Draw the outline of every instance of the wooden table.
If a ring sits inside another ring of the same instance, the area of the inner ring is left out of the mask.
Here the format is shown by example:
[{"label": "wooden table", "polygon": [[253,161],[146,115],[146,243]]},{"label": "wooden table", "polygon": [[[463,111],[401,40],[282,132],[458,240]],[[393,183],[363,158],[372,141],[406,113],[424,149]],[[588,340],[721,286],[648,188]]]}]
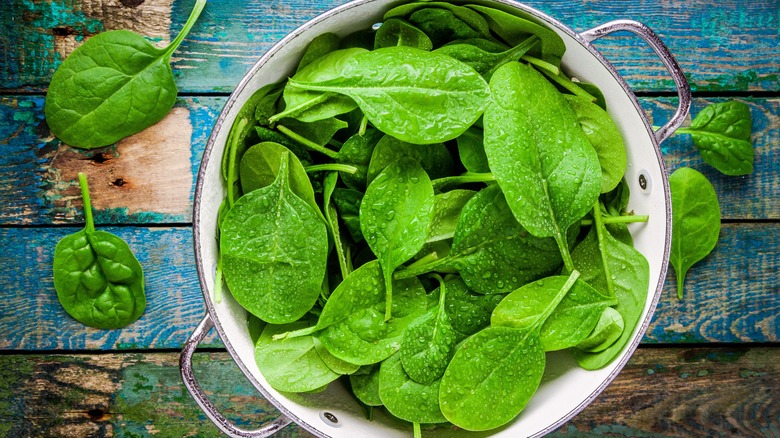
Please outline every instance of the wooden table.
[{"label": "wooden table", "polygon": [[[219,434],[185,391],[178,373],[179,348],[205,312],[193,261],[191,226],[193,186],[206,139],[229,93],[255,60],[286,33],[343,0],[211,0],[199,22],[173,58],[173,69],[180,92],[175,109],[159,124],[112,147],[89,151],[73,150],[50,135],[43,117],[44,92],[55,68],[83,39],[103,30],[129,28],[162,44],[170,41],[188,15],[194,0],[5,0],[0,8],[0,287],[0,436],[215,436]],[[704,164],[687,136],[674,137],[662,145],[670,171],[684,165],[700,169],[713,183],[720,199],[724,227],[716,250],[688,274],[686,298],[678,301],[671,276],[641,347],[620,375],[597,400],[556,434],[577,436],[780,436],[780,281],[777,273],[780,268],[780,48],[779,0],[690,0],[675,2],[588,0],[532,0],[528,3],[580,31],[619,17],[644,21],[662,37],[685,69],[694,91],[693,114],[712,102],[735,99],[749,104],[754,119],[755,172],[747,177],[726,177]],[[58,303],[52,284],[52,256],[57,240],[83,226],[81,203],[76,181],[77,171],[89,173],[97,225],[126,238],[145,268],[148,306],[143,318],[123,330],[90,330],[67,316]],[[196,374],[216,404],[240,425],[251,427],[277,414],[245,380],[213,333],[195,357]],[[659,61],[639,38],[617,35],[599,40],[596,45],[622,71],[656,125],[667,121],[677,104],[674,89]],[[299,427],[289,426],[279,436],[309,436]]]}]

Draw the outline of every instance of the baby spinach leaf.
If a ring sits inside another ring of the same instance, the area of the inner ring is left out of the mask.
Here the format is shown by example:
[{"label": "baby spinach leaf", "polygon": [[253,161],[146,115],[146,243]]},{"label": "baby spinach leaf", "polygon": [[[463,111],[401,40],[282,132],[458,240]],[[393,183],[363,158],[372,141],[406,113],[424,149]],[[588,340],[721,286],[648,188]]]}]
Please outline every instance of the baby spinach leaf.
[{"label": "baby spinach leaf", "polygon": [[446,311],[446,287],[444,281],[439,276],[439,301],[437,306],[429,310],[426,315],[409,325],[404,333],[398,355],[407,375],[415,382],[428,385],[441,378],[449,362],[456,343],[457,335],[453,329]]},{"label": "baby spinach leaf", "polygon": [[366,187],[370,161],[374,150],[377,144],[384,135],[380,131],[370,128],[363,134],[357,133],[351,136],[344,142],[335,159],[338,163],[351,165],[356,167],[359,170],[353,174],[343,174],[342,179],[346,186],[352,189],[364,191]]},{"label": "baby spinach leaf", "polygon": [[465,283],[475,292],[486,294],[511,292],[522,285],[550,274],[558,270],[561,264],[561,256],[554,240],[550,238],[540,238],[530,235],[517,221],[510,210],[503,193],[496,184],[483,189],[465,204],[459,219],[451,250],[448,256],[426,265],[400,270],[396,273],[397,278],[403,278],[436,270],[442,267],[454,267],[459,271]]},{"label": "baby spinach leaf", "polygon": [[308,150],[299,143],[291,139],[287,136],[275,130],[262,126],[255,126],[255,130],[257,135],[258,141],[257,143],[272,142],[280,144],[287,148],[298,158],[302,165],[307,166],[311,165],[313,161]]},{"label": "baby spinach leaf", "polygon": [[[404,329],[426,311],[425,291],[416,279],[399,281],[393,283],[396,293],[393,302],[393,318],[386,321],[384,317],[386,300],[381,271],[377,262],[372,260],[354,271],[333,291],[324,308],[317,324],[311,330],[333,355],[347,362],[360,365],[365,365],[380,362],[399,350]],[[298,336],[293,333],[289,336]]]},{"label": "baby spinach leaf", "polygon": [[373,151],[367,173],[367,182],[371,182],[377,175],[393,162],[402,157],[411,157],[417,161],[431,178],[437,178],[452,174],[454,167],[454,161],[445,145],[441,143],[436,143],[423,146],[413,144],[399,140],[389,135],[385,135],[378,142]]},{"label": "baby spinach leaf", "polygon": [[[571,285],[569,291],[542,325],[540,335],[545,351],[554,351],[572,347],[580,343],[592,332],[605,308],[616,303],[615,299],[604,295],[583,281],[578,281]],[[549,303],[567,283],[569,278],[565,276],[553,276],[527,284],[507,295],[495,309],[491,318],[491,325],[527,328],[536,324],[539,316]]]},{"label": "baby spinach leaf", "polygon": [[429,37],[418,28],[405,20],[398,18],[391,18],[384,21],[376,33],[374,45],[375,49],[386,47],[403,46],[407,46],[429,51],[432,50],[433,45]]},{"label": "baby spinach leaf", "polygon": [[625,326],[621,315],[618,311],[611,307],[605,308],[592,332],[575,347],[583,351],[595,353],[602,351],[607,348],[620,338],[624,330]]},{"label": "baby spinach leaf", "polygon": [[446,419],[462,429],[477,431],[493,429],[509,422],[521,412],[535,392],[541,380],[546,362],[544,350],[537,332],[507,327],[488,327],[465,340],[456,351],[441,380],[439,392],[440,408]]},{"label": "baby spinach leaf", "polygon": [[674,134],[690,134],[704,161],[717,169],[725,175],[747,175],[753,173],[754,152],[751,140],[752,122],[749,106],[736,100],[708,105],[692,121],[690,127],[677,129]]},{"label": "baby spinach leaf", "polygon": [[143,269],[126,242],[112,233],[95,230],[86,175],[80,172],[78,175],[84,204],[85,228],[60,240],[56,246],[53,261],[53,280],[58,299],[66,312],[78,321],[88,326],[101,329],[115,329],[125,327],[138,319],[143,313],[146,305]]},{"label": "baby spinach leaf", "polygon": [[543,60],[559,67],[565,48],[565,44],[559,35],[554,31],[529,19],[508,13],[494,8],[474,4],[466,6],[478,12],[486,19],[491,31],[497,35],[511,46],[517,46],[530,35],[537,35],[541,41],[538,52]]},{"label": "baby spinach leaf", "polygon": [[298,72],[316,60],[340,48],[341,40],[338,36],[330,32],[326,32],[317,36],[311,41],[298,64],[296,72]]},{"label": "baby spinach leaf", "polygon": [[325,274],[328,245],[327,230],[318,210],[293,193],[290,186],[289,153],[284,153],[277,176],[271,185],[253,191],[240,198],[226,216],[222,224],[220,243],[220,250],[225,281],[237,302],[250,312],[267,322],[278,324],[293,322],[305,314],[317,300]]},{"label": "baby spinach leaf", "polygon": [[626,152],[622,137],[617,127],[606,111],[590,101],[577,96],[569,95],[564,95],[575,114],[579,123],[597,154],[601,170],[601,181],[600,192],[605,193],[614,189],[623,178],[627,167]]},{"label": "baby spinach leaf", "polygon": [[592,207],[599,195],[601,172],[597,155],[578,123],[575,115],[565,98],[539,73],[530,67],[513,61],[498,69],[491,79],[493,98],[484,115],[485,133],[485,150],[494,175],[505,194],[508,203],[517,220],[532,234],[539,237],[553,237],[557,243],[567,269],[573,269],[565,234],[569,227],[584,216]]},{"label": "baby spinach leaf", "polygon": [[177,94],[177,90],[170,64],[171,55],[179,46],[194,24],[206,4],[206,0],[197,0],[191,14],[177,37],[165,48],[156,48],[140,35],[126,30],[116,30],[101,33],[87,40],[72,53],[56,70],[49,85],[44,108],[47,124],[52,133],[64,142],[72,146],[89,149],[109,145],[138,132],[160,121],[173,107]]},{"label": "baby spinach leaf", "polygon": [[609,290],[601,258],[602,256],[611,273],[614,295],[618,304],[613,307],[621,314],[625,326],[620,338],[603,351],[590,353],[575,349],[574,356],[581,367],[590,370],[602,368],[618,356],[630,339],[644,309],[648,291],[650,274],[649,265],[644,256],[634,248],[617,240],[608,233],[603,233],[604,252],[601,257],[593,255],[591,248],[599,249],[597,233],[594,227],[583,241],[572,252],[573,263],[581,273],[581,278],[597,289],[603,291]]},{"label": "baby spinach leaf", "polygon": [[388,166],[369,184],[360,206],[360,225],[362,233],[369,246],[376,255],[384,274],[387,299],[386,319],[390,319],[392,306],[392,276],[395,269],[418,253],[426,241],[428,229],[432,220],[434,197],[433,190],[429,177],[417,161],[408,157],[402,157]]},{"label": "baby spinach leaf", "polygon": [[404,370],[399,354],[395,354],[381,363],[379,375],[379,393],[382,403],[392,415],[407,421],[421,423],[443,423],[448,420],[442,415],[439,403],[440,379],[425,384],[414,381]]},{"label": "baby spinach leaf", "polygon": [[426,144],[442,142],[457,137],[477,120],[486,106],[490,91],[483,78],[470,67],[447,56],[408,47],[399,46],[379,49],[368,52],[358,53],[348,59],[331,79],[327,80],[317,77],[310,81],[306,78],[294,77],[289,80],[294,88],[311,91],[340,93],[354,99],[369,120],[376,128],[401,140],[417,144]]},{"label": "baby spinach leaf", "polygon": [[251,96],[241,111],[243,112],[245,107],[249,110],[254,110],[254,117],[258,124],[265,125],[270,125],[269,118],[277,112],[286,83],[286,81],[280,81],[280,82],[269,84],[261,88]]},{"label": "baby spinach leaf", "polygon": [[359,365],[355,365],[340,359],[332,355],[322,343],[317,338],[312,336],[312,341],[313,341],[315,350],[326,365],[334,372],[341,375],[348,375],[356,372],[360,367]]},{"label": "baby spinach leaf", "polygon": [[484,147],[483,130],[475,126],[472,126],[456,139],[459,157],[461,162],[468,172],[475,173],[487,173],[491,172],[485,152]]},{"label": "baby spinach leaf", "polygon": [[448,44],[436,50],[437,53],[441,53],[452,57],[471,66],[473,68],[489,81],[493,73],[497,69],[506,63],[512,61],[519,61],[521,57],[539,43],[539,38],[535,36],[531,36],[511,49],[497,53],[485,50],[472,44]]},{"label": "baby spinach leaf", "polygon": [[721,226],[719,205],[716,192],[711,184],[704,175],[694,169],[683,167],[673,172],[669,179],[672,202],[672,244],[670,261],[677,274],[677,282],[678,298],[682,300],[685,277],[691,266],[703,259],[712,251],[717,243]]},{"label": "baby spinach leaf", "polygon": [[271,185],[277,178],[283,158],[288,156],[288,179],[290,188],[294,194],[305,201],[314,208],[318,208],[311,182],[303,166],[296,156],[287,147],[274,142],[262,142],[248,149],[242,157],[240,165],[240,180],[243,193],[249,193],[255,190]]},{"label": "baby spinach leaf", "polygon": [[368,406],[381,406],[382,404],[379,393],[379,377],[380,369],[379,365],[368,365],[360,367],[358,371],[349,375],[349,378],[352,391],[359,401]]},{"label": "baby spinach leaf", "polygon": [[482,34],[471,27],[450,10],[435,8],[422,8],[412,13],[408,16],[408,20],[423,31],[430,39],[434,47],[439,47],[454,39],[462,39],[477,38],[483,36],[490,36]]},{"label": "baby spinach leaf", "polygon": [[259,369],[268,383],[276,390],[288,392],[304,392],[313,391],[327,385],[341,375],[330,368],[315,349],[315,341],[312,335],[282,340],[273,340],[273,335],[309,326],[307,321],[301,320],[292,323],[281,325],[267,324],[255,346],[255,358]]},{"label": "baby spinach leaf", "polygon": [[[417,11],[424,9],[434,9],[443,10],[451,14],[443,20],[449,22],[456,21],[468,27],[482,38],[491,38],[490,34],[490,30],[486,21],[477,13],[465,7],[446,2],[432,2],[424,1],[404,4],[391,9],[385,13],[384,19],[387,20],[393,17],[408,17]],[[453,24],[449,24],[449,27],[453,28],[458,25]],[[445,41],[448,42],[460,38],[452,38]]]}]

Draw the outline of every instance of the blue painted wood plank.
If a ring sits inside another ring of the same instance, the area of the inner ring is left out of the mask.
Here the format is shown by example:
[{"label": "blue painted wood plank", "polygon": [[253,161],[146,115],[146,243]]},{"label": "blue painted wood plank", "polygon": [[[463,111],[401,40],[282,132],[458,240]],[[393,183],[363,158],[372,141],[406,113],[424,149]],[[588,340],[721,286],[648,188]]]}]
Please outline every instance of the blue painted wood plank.
[{"label": "blue painted wood plank", "polygon": [[[105,331],[88,328],[70,318],[59,305],[51,280],[53,251],[58,239],[76,230],[69,227],[51,228],[0,228],[0,240],[7,249],[0,254],[0,287],[6,299],[0,300],[0,350],[85,350],[178,348],[196,326],[205,311],[195,269],[190,228],[157,228],[111,227],[103,228],[124,238],[135,252],[145,270],[148,307],[141,319],[124,329]],[[644,343],[780,342],[780,327],[776,320],[780,310],[780,278],[775,274],[780,268],[780,223],[724,224],[718,245],[712,254],[688,273],[685,299],[677,300],[674,278],[668,277],[662,298],[645,339]],[[219,345],[213,336],[205,345]]]},{"label": "blue painted wood plank", "polygon": [[[572,2],[568,0],[529,0],[525,3],[544,12],[577,31],[582,31],[613,19],[628,18],[644,22],[658,33],[678,58],[697,91],[735,90],[776,92],[780,86],[780,65],[776,54],[780,42],[777,0],[745,2],[738,0],[690,0],[678,2],[663,2],[594,0],[585,2]],[[194,0],[177,0],[170,6],[153,6],[150,2],[131,7],[135,2],[102,3],[96,0],[37,2],[15,0],[0,18],[0,50],[7,55],[0,57],[0,89],[32,91],[42,91],[63,57],[85,38],[103,30],[130,28],[160,43],[166,43],[180,29],[192,6]],[[211,0],[189,37],[175,54],[173,66],[180,90],[189,93],[212,92],[229,92],[254,62],[277,41],[300,25],[322,12],[347,2],[340,0],[254,0],[243,2],[228,0]],[[641,91],[667,91],[673,89],[670,79],[645,43],[626,35],[617,35],[600,40],[596,45],[626,76],[633,87]]]},{"label": "blue painted wood plank", "polygon": [[[0,96],[0,149],[0,197],[0,225],[27,225],[70,224],[83,220],[75,174],[79,169],[87,172],[93,180],[96,220],[101,224],[191,223],[192,195],[203,149],[219,112],[226,101],[223,97],[188,97],[179,99],[172,114],[161,124],[114,146],[90,151],[80,151],[63,145],[49,134],[43,121],[41,96]],[[712,182],[718,192],[723,219],[780,219],[780,152],[776,145],[780,143],[780,99],[738,98],[750,105],[754,121],[753,143],[756,151],[755,171],[751,176],[728,178],[702,162],[688,135],[674,136],[662,145],[670,171],[684,165],[701,170]],[[655,124],[664,124],[675,110],[675,100],[668,98],[642,98],[642,104]],[[723,101],[723,98],[696,98],[692,110],[695,115],[707,104]]]}]

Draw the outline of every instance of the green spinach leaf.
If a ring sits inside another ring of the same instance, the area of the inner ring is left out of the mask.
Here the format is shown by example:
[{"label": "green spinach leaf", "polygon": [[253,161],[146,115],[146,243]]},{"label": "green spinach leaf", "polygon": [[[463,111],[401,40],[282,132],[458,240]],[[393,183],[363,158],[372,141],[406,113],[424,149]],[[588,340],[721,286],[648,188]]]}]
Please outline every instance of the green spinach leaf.
[{"label": "green spinach leaf", "polygon": [[368,365],[360,367],[358,371],[349,375],[349,378],[352,391],[359,401],[368,406],[381,406],[382,404],[379,393],[379,377],[380,369],[379,365]]},{"label": "green spinach leaf", "polygon": [[318,208],[315,198],[313,187],[304,167],[298,159],[289,149],[282,145],[274,142],[263,142],[251,147],[244,153],[240,165],[240,181],[243,192],[247,193],[271,185],[277,178],[281,163],[286,155],[289,161],[287,165],[290,188],[294,194],[305,201],[314,208]]},{"label": "green spinach leaf", "polygon": [[282,324],[296,321],[312,308],[318,298],[325,274],[328,245],[327,230],[318,210],[296,195],[290,187],[289,166],[289,153],[284,153],[282,158],[277,176],[271,185],[253,191],[240,198],[226,216],[222,224],[220,243],[220,250],[225,281],[236,301],[253,314],[269,323]]},{"label": "green spinach leaf", "polygon": [[704,108],[692,121],[690,127],[677,129],[674,134],[690,134],[704,161],[717,169],[723,174],[732,176],[747,175],[753,173],[754,152],[751,140],[752,120],[749,107],[744,103],[737,101],[728,101],[709,105]]},{"label": "green spinach leaf", "polygon": [[677,282],[678,298],[682,300],[685,277],[691,266],[703,259],[712,251],[717,243],[720,231],[720,210],[716,192],[711,184],[703,174],[691,168],[683,167],[673,172],[669,179],[672,202],[672,244],[670,261],[677,274]]},{"label": "green spinach leaf", "polygon": [[596,353],[606,349],[621,337],[625,327],[621,314],[612,307],[605,308],[592,332],[576,346],[579,349],[588,352]]},{"label": "green spinach leaf", "polygon": [[484,79],[470,67],[450,57],[409,47],[396,46],[356,54],[347,60],[332,79],[307,81],[303,78],[292,77],[289,82],[295,88],[309,91],[338,93],[353,98],[369,120],[376,128],[401,140],[417,144],[426,144],[442,142],[457,137],[476,121],[486,106],[490,91]]},{"label": "green spinach leaf", "polygon": [[143,314],[146,303],[144,288],[144,274],[141,266],[129,247],[120,237],[108,232],[95,230],[86,175],[79,172],[79,178],[84,206],[86,224],[84,229],[61,239],[56,246],[53,262],[53,280],[58,299],[67,313],[80,322],[88,326],[103,329],[115,329],[124,327],[135,321]]},{"label": "green spinach leaf", "polygon": [[307,47],[307,48],[298,64],[296,72],[298,72],[316,60],[330,53],[340,49],[341,39],[336,35],[332,33],[326,32],[315,37]]},{"label": "green spinach leaf", "polygon": [[343,144],[336,157],[338,163],[355,166],[358,170],[353,174],[343,174],[342,179],[346,186],[354,190],[364,191],[366,187],[368,179],[369,165],[374,150],[377,144],[384,135],[379,131],[369,127],[363,134],[357,133],[349,137]]},{"label": "green spinach leaf", "polygon": [[456,139],[459,157],[461,162],[468,172],[475,173],[489,173],[491,172],[486,154],[484,148],[484,137],[483,130],[476,126],[472,126]]},{"label": "green spinach leaf", "polygon": [[446,146],[441,143],[436,143],[422,146],[402,141],[386,134],[378,142],[373,151],[367,171],[367,182],[369,183],[390,164],[402,157],[411,157],[417,161],[431,178],[437,178],[452,174],[454,167],[454,161]]},{"label": "green spinach leaf", "polygon": [[491,79],[493,98],[484,115],[485,133],[485,150],[494,175],[505,194],[507,202],[518,221],[532,234],[539,237],[553,237],[557,243],[567,269],[571,271],[573,267],[566,239],[566,230],[585,215],[597,200],[600,189],[601,171],[596,153],[578,123],[575,115],[565,98],[539,73],[530,67],[513,61],[498,69]]},{"label": "green spinach leaf", "polygon": [[384,21],[377,31],[374,44],[375,49],[386,47],[403,46],[412,47],[427,51],[432,50],[433,45],[429,37],[418,28],[407,21],[399,18],[391,18]]},{"label": "green spinach leaf", "polygon": [[407,421],[421,423],[444,423],[448,420],[442,415],[439,403],[440,379],[424,384],[411,379],[405,371],[398,353],[382,362],[379,373],[379,393],[382,403],[392,415]]},{"label": "green spinach leaf", "polygon": [[360,206],[360,225],[363,236],[378,259],[384,275],[387,298],[386,319],[390,319],[392,306],[392,276],[395,269],[415,255],[425,243],[433,214],[434,194],[430,179],[418,162],[408,157],[402,157],[385,168],[368,186]]},{"label": "green spinach leaf", "polygon": [[47,124],[52,133],[64,142],[72,146],[89,149],[109,145],[141,131],[163,119],[173,107],[178,94],[170,64],[171,55],[177,49],[192,27],[205,6],[207,0],[197,0],[191,14],[177,37],[165,48],[156,48],[140,35],[126,30],[116,30],[101,33],[87,40],[70,55],[56,70],[49,85],[44,108]]}]

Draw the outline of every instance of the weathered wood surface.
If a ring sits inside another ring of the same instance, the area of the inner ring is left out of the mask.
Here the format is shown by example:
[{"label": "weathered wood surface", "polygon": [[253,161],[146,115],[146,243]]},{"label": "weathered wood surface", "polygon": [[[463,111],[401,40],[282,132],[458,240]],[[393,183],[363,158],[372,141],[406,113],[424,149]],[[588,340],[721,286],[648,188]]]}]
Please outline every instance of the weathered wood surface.
[{"label": "weathered wood surface", "polygon": [[[55,242],[76,229],[60,228],[20,228],[0,229],[0,240],[6,247],[0,254],[0,285],[4,298],[0,303],[0,350],[86,350],[179,348],[197,324],[205,311],[194,265],[190,228],[169,228],[105,227],[127,241],[145,268],[148,308],[138,321],[124,329],[105,331],[88,328],[70,318],[59,305],[52,285],[51,266]],[[686,284],[686,297],[681,301],[677,299],[674,276],[672,269],[652,323],[644,339],[645,343],[780,342],[780,279],[776,274],[780,269],[780,223],[753,223],[748,224],[725,224],[718,245],[712,254],[689,272]],[[220,346],[219,342],[213,334],[203,345]]]},{"label": "weathered wood surface", "polygon": [[[191,223],[193,188],[205,143],[226,98],[220,97],[181,97],[174,110],[160,123],[111,147],[84,151],[63,145],[47,131],[43,118],[43,96],[0,96],[0,164],[0,225],[24,225],[71,224],[82,219],[81,205],[76,173],[83,170],[90,176],[96,220],[100,224]],[[780,147],[780,98],[739,98],[750,105],[754,122],[753,138],[756,155],[754,174],[744,177],[727,177],[702,162],[688,135],[674,136],[662,145],[670,171],[683,165],[700,169],[718,190],[723,219],[780,219]],[[676,108],[676,100],[669,98],[645,98],[641,101],[653,122],[660,125],[667,121]],[[692,110],[695,115],[705,106],[724,98],[696,98]]]},{"label": "weathered wood surface", "polygon": [[[778,0],[743,1],[739,0],[697,0],[653,2],[616,2],[609,0],[573,2],[569,0],[528,0],[524,2],[544,12],[577,31],[582,31],[613,19],[629,18],[644,22],[657,31],[679,60],[697,91],[776,91],[780,82],[780,67],[777,49],[780,44],[778,9]],[[194,0],[126,0],[107,2],[101,0],[45,1],[11,0],[4,4],[0,18],[0,75],[0,90],[37,92],[44,91],[53,72],[62,60],[84,39],[101,31],[116,29],[131,29],[163,45],[178,32],[189,13]],[[174,55],[173,66],[180,90],[188,93],[229,92],[254,62],[277,41],[300,25],[323,11],[346,2],[342,0],[254,0],[243,2],[228,0],[210,0],[204,13],[187,39]],[[646,44],[637,38],[622,34],[601,39],[596,45],[626,76],[633,87],[641,91],[671,91],[673,85],[668,75]]]},{"label": "weathered wood surface", "polygon": [[[718,436],[767,437],[780,435],[780,400],[776,393],[780,385],[780,350],[771,348],[640,348],[615,380],[594,402],[551,436]],[[17,437],[177,436],[221,436],[183,388],[178,372],[178,353],[0,356],[0,434]],[[211,399],[224,414],[243,427],[252,427],[276,416],[276,411],[245,379],[226,352],[196,353],[194,360],[196,376]],[[305,437],[312,436],[294,423],[278,433],[277,437]]]}]

